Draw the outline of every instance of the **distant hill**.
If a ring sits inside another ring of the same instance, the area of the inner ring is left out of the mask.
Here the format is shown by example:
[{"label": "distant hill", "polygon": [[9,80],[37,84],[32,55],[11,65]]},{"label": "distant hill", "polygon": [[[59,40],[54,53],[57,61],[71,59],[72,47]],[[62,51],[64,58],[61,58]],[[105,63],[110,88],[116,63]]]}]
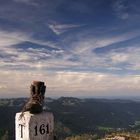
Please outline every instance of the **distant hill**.
[{"label": "distant hill", "polygon": [[[53,113],[55,117],[55,125],[56,131],[55,129],[56,134],[60,137],[64,137],[72,135],[80,134],[85,133],[98,133],[115,130],[132,129],[139,131],[140,129],[139,125],[140,119],[140,102],[133,101],[129,100],[118,100],[96,99],[81,99],[69,97],[62,97],[58,99],[53,99],[49,98],[45,99],[45,102],[47,110],[53,112]],[[4,135],[4,134],[8,129],[10,140],[14,140],[14,120],[15,114],[21,110],[27,99],[25,98],[21,98],[17,99],[1,99],[0,102],[0,117],[1,115],[0,124],[0,137]]]}]

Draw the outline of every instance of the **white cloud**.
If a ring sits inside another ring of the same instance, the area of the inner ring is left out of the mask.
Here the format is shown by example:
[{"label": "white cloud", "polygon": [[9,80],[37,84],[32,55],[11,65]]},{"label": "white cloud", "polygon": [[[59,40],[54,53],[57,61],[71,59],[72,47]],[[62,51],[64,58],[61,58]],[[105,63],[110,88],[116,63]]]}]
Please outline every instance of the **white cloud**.
[{"label": "white cloud", "polygon": [[111,59],[113,63],[126,62],[128,61],[128,55],[125,53],[112,53],[111,55]]},{"label": "white cloud", "polygon": [[[122,52],[114,50],[104,54],[101,56],[93,52],[93,49],[96,48],[102,47],[130,39],[139,34],[139,32],[135,32],[132,34],[125,34],[119,37],[118,36],[110,38],[108,37],[104,38],[100,37],[95,39],[91,38],[80,39],[76,42],[72,44],[70,52],[66,52],[62,50],[55,51],[51,53],[47,53],[45,48],[30,48],[25,51],[23,49],[15,48],[12,46],[23,42],[28,41],[35,43],[42,44],[46,44],[49,42],[44,42],[37,40],[32,39],[30,35],[26,35],[25,33],[15,32],[8,32],[0,31],[0,36],[3,40],[0,39],[1,44],[0,46],[1,54],[7,54],[7,57],[2,58],[0,61],[0,68],[1,66],[0,75],[0,80],[2,81],[0,85],[0,96],[4,95],[9,97],[14,96],[28,96],[28,87],[31,81],[36,80],[41,80],[46,81],[48,88],[47,88],[49,96],[60,96],[58,95],[68,96],[69,93],[71,97],[72,96],[77,95],[77,96],[86,94],[93,95],[117,95],[119,92],[120,96],[122,91],[124,94],[129,95],[134,91],[136,94],[139,89],[140,77],[138,76],[120,76],[111,74],[101,73],[97,73],[92,69],[100,68],[103,70],[114,70],[112,71],[122,70],[123,65],[119,66],[119,64],[124,62],[128,63],[133,67],[127,67],[124,69],[133,70],[140,70],[139,58],[140,50],[138,46],[140,44],[126,48]],[[74,70],[75,68],[88,70],[93,72],[67,72],[62,70],[67,69]],[[77,56],[79,60],[77,61],[70,61],[70,58],[74,58],[73,55]],[[20,68],[20,71],[8,70],[11,68],[16,69]],[[57,57],[57,54],[61,55],[61,58]],[[49,59],[41,59],[42,57],[45,58],[49,57]],[[57,48],[54,43],[52,46]],[[62,68],[61,72],[57,71]],[[47,70],[54,70],[51,72]]]},{"label": "white cloud", "polygon": [[0,34],[0,47],[1,49],[5,47],[8,47],[12,45],[16,45],[17,44],[25,41],[28,40],[29,37],[30,36],[24,33],[18,32],[12,32],[2,31],[1,29]]},{"label": "white cloud", "polygon": [[[112,35],[105,37],[101,36],[97,37],[93,36],[88,36],[88,35],[85,37],[84,38],[80,36],[79,39],[77,39],[71,43],[71,46],[70,51],[73,53],[67,57],[73,58],[73,55],[78,57],[78,62],[77,63],[80,69],[81,68],[86,69],[91,70],[89,69],[95,70],[96,69],[107,70],[105,71],[111,70],[115,72],[122,70],[127,69],[126,73],[130,70],[139,70],[139,62],[140,62],[138,54],[139,54],[139,45],[138,43],[130,44],[132,45],[127,44],[127,46],[122,46],[122,49],[119,45],[119,43],[123,42],[127,42],[128,40],[132,40],[140,35],[140,31],[139,30],[137,31],[133,30],[135,31],[127,31],[120,35]],[[102,50],[102,49],[106,51],[104,53],[104,51],[100,54],[96,54],[93,50],[99,48]],[[117,46],[107,51],[105,50],[107,49],[108,49],[107,45],[108,46],[115,45]],[[121,65],[123,64],[121,63],[125,63],[126,65]],[[131,64],[132,66],[131,68],[130,66]],[[128,67],[126,66],[127,65],[128,65]]]},{"label": "white cloud", "polygon": [[[14,32],[0,31],[0,55],[2,56],[0,60],[1,68],[4,68],[8,66],[15,66],[15,70],[19,65],[19,67],[23,66],[23,67],[25,66],[29,68],[34,68],[32,67],[38,68],[38,64],[35,64],[40,61],[41,61],[42,65],[48,65],[46,64],[47,60],[46,60],[48,58],[52,58],[54,59],[56,55],[60,55],[64,53],[63,50],[57,47],[56,43],[54,43],[47,41],[42,41],[33,39],[30,34],[27,35],[26,33],[22,32]],[[29,42],[34,43],[37,45],[42,45],[45,47],[43,48],[29,48],[25,50],[20,48],[18,48],[18,44],[24,43],[25,42]],[[47,47],[44,46],[48,46],[53,49],[48,50]],[[17,45],[16,49],[14,46],[16,46]],[[41,59],[45,59],[45,62],[44,60],[43,60]]]},{"label": "white cloud", "polygon": [[[110,74],[101,73],[89,72],[66,72],[62,71],[58,72],[40,71],[21,71],[0,71],[0,76],[1,84],[4,88],[0,88],[0,96],[5,95],[5,97],[9,96],[10,97],[14,96],[15,97],[20,97],[29,96],[29,89],[30,85],[33,80],[40,80],[45,82],[47,86],[47,88],[46,92],[47,96],[72,96],[83,95],[89,93],[90,93],[90,96],[103,96],[105,95],[116,96],[119,94],[130,95],[130,92],[127,91],[136,91],[140,90],[139,83],[140,85],[140,76],[138,75],[121,76]],[[120,92],[124,92],[125,93],[120,93]],[[71,93],[70,95],[67,93]]]},{"label": "white cloud", "polygon": [[101,48],[105,46],[111,45],[125,41],[132,39],[139,36],[140,34],[140,30],[135,30],[131,31],[128,31],[121,34],[116,35],[112,35],[109,33],[106,34],[110,35],[106,37],[104,36],[95,37],[97,36],[93,34],[93,36],[89,35],[79,38],[81,37],[79,37],[76,41],[72,42],[72,45],[71,45],[74,52],[78,53],[87,52],[85,51],[90,51],[97,48]]},{"label": "white cloud", "polygon": [[124,65],[126,66],[122,66],[121,64],[120,68],[125,68],[125,69],[133,71],[134,69],[134,71],[137,70],[137,71],[140,70],[140,63],[139,65],[140,60],[139,56],[140,52],[140,48],[139,48],[135,46],[130,46],[132,47],[127,48],[124,50],[122,51],[124,52],[119,52],[113,51],[107,54],[106,56],[109,60],[110,58],[110,62],[113,64],[116,64],[118,68],[119,66],[119,64],[124,62],[124,63],[128,64],[128,66]]},{"label": "white cloud", "polygon": [[59,35],[72,29],[73,29],[85,26],[86,25],[72,24],[58,24],[54,23],[56,24],[50,24],[48,25],[51,30],[57,35]]},{"label": "white cloud", "polygon": [[37,40],[32,38],[32,34],[27,33],[29,34],[25,33],[27,32],[20,32],[16,31],[18,32],[13,32],[0,30],[0,48],[3,49],[1,48],[9,47],[9,49],[12,45],[16,45],[23,42],[27,42],[26,41],[40,45],[49,46],[53,48],[58,48],[56,43],[51,42],[47,41]]}]

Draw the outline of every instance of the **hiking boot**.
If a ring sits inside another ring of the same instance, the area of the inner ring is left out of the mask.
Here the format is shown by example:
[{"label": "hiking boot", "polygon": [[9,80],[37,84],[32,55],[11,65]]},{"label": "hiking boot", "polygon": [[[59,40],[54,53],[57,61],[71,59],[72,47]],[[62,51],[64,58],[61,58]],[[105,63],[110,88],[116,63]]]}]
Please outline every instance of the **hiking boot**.
[{"label": "hiking boot", "polygon": [[33,114],[40,113],[43,111],[43,106],[45,95],[46,85],[45,87],[44,82],[38,81],[33,81],[33,83],[30,88],[30,93],[31,95],[29,100],[26,104],[24,110],[24,111],[28,111]]}]

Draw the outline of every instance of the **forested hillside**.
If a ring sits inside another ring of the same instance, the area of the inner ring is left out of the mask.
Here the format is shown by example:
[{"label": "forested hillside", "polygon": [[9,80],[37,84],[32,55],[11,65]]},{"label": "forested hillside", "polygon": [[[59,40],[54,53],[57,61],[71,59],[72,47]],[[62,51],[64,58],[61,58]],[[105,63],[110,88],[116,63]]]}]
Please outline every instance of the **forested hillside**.
[{"label": "forested hillside", "polygon": [[[67,140],[71,138],[78,137],[85,137],[89,137],[92,139],[96,139],[101,138],[105,136],[105,134],[110,134],[114,132],[116,132],[120,133],[121,131],[126,132],[140,132],[140,102],[138,102],[127,100],[117,100],[95,99],[88,99],[68,98],[62,97],[58,99],[54,99],[48,98],[45,100],[45,104],[48,111],[53,112],[55,119],[55,134],[58,140],[64,140],[67,136]],[[14,125],[14,121],[15,113],[20,111],[26,101],[26,99],[22,98],[18,99],[1,99],[0,102],[0,117],[1,115],[0,124],[0,137],[1,139],[4,135],[8,135],[9,139],[10,140],[14,140],[14,129],[15,131]]]}]

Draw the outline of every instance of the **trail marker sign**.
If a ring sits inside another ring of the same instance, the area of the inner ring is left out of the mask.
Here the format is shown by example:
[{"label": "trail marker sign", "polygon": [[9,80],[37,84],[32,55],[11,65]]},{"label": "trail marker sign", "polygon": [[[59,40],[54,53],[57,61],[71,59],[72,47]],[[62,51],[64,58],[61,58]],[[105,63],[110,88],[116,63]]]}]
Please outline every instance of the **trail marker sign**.
[{"label": "trail marker sign", "polygon": [[24,112],[23,116],[21,118],[21,112],[16,114],[15,122],[16,124],[16,140],[53,140],[54,134],[53,135],[54,125],[54,119],[53,114],[48,112],[44,112],[37,114],[32,114],[29,112]]}]

